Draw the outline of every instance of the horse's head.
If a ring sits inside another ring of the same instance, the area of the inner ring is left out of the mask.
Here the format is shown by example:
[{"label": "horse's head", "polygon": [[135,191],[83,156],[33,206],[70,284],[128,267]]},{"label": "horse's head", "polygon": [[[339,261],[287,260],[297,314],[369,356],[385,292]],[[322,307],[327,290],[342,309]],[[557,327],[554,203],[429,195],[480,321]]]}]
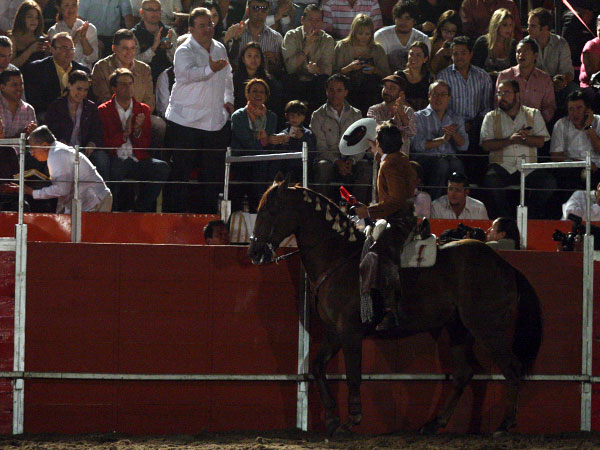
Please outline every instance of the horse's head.
[{"label": "horse's head", "polygon": [[291,198],[294,190],[289,188],[287,180],[281,181],[276,180],[263,196],[258,207],[257,216],[252,236],[250,238],[249,256],[254,264],[262,264],[270,262],[275,258],[275,251],[284,239],[295,232],[297,221],[298,209],[294,208],[294,204]]}]

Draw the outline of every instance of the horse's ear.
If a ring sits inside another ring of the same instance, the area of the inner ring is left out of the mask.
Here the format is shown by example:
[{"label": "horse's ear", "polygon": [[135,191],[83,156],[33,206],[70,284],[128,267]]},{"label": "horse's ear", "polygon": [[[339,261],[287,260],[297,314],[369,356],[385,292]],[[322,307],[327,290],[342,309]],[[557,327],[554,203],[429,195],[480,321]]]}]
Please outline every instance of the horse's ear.
[{"label": "horse's ear", "polygon": [[282,197],[288,188],[289,186],[289,178],[285,178],[285,179],[281,181],[278,185],[277,191],[278,197]]},{"label": "horse's ear", "polygon": [[276,175],[274,180],[274,184],[278,184],[285,180],[283,173],[280,171],[278,171]]}]

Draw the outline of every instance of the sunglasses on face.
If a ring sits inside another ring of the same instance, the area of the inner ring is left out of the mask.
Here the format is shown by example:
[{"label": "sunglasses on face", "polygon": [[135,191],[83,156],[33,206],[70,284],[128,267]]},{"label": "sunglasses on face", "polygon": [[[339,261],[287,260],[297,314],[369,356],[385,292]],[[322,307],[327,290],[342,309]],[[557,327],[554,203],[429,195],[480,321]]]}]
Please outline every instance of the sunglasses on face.
[{"label": "sunglasses on face", "polygon": [[260,6],[254,5],[250,7],[251,10],[256,11],[267,11],[269,7],[267,6]]}]

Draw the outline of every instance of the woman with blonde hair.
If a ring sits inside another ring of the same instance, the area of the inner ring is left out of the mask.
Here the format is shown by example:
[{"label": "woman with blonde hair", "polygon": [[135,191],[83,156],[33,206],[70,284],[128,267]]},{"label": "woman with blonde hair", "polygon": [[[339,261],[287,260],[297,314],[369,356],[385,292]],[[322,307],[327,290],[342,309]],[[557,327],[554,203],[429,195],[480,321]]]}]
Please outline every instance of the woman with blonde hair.
[{"label": "woman with blonde hair", "polygon": [[374,41],[374,25],[372,19],[364,14],[359,14],[353,19],[349,36],[337,42],[334,53],[334,72],[339,72],[349,77],[351,81],[351,88],[348,97],[348,101],[365,115],[370,105],[380,102],[380,83],[382,78],[390,74],[390,70],[387,57],[382,46]]},{"label": "woman with blonde hair", "polygon": [[20,6],[15,17],[12,30],[8,33],[13,45],[14,58],[10,62],[20,68],[29,62],[44,58],[49,55],[49,42],[46,36],[43,32],[44,20],[41,8],[34,0],[26,0]]},{"label": "woman with blonde hair", "polygon": [[453,10],[448,10],[441,15],[430,39],[431,45],[431,50],[430,67],[433,74],[437,74],[452,63],[451,57],[452,53],[450,44],[455,37],[462,35],[462,24],[459,13]]},{"label": "woman with blonde hair", "polygon": [[488,33],[479,37],[475,42],[473,49],[473,57],[471,63],[485,69],[493,78],[499,72],[517,64],[515,55],[516,51],[516,41],[514,38],[514,20],[513,16],[509,10],[505,8],[500,8],[494,12],[490,20]]}]

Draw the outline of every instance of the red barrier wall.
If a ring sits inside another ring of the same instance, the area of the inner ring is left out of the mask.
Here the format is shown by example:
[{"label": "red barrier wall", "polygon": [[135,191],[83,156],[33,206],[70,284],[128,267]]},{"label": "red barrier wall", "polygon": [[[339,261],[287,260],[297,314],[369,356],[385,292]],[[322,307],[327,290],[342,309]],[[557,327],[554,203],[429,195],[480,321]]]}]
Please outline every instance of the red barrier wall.
[{"label": "red barrier wall", "polygon": [[[285,264],[260,267],[250,265],[245,248],[227,247],[41,243],[29,243],[28,254],[26,366],[28,371],[92,372],[113,373],[294,374],[297,367],[297,297],[300,269],[298,257]],[[111,431],[134,433],[196,433],[203,429],[212,430],[288,428],[295,426],[296,386],[290,382],[148,382],[52,380],[28,379],[25,388],[25,432],[77,433]],[[506,252],[506,257],[527,275],[542,297],[546,337],[533,373],[541,374],[577,374],[581,366],[581,253]],[[364,420],[359,432],[387,432],[399,429],[417,429],[440,407],[450,388],[447,382],[363,382]],[[525,382],[520,400],[519,432],[574,431],[579,428],[579,383]],[[436,342],[425,334],[398,341],[366,340],[364,352],[364,373],[447,373],[450,369],[445,335]],[[499,383],[478,381],[468,388],[447,431],[490,431],[501,422],[504,389]],[[322,411],[313,385],[310,394],[310,428],[322,429]],[[483,348],[476,351],[482,363],[477,373],[496,373]],[[317,320],[313,320],[311,349],[314,353],[322,330]],[[341,407],[345,409],[345,385],[333,383]],[[339,357],[329,367],[330,374],[340,372],[344,366]]]}]

